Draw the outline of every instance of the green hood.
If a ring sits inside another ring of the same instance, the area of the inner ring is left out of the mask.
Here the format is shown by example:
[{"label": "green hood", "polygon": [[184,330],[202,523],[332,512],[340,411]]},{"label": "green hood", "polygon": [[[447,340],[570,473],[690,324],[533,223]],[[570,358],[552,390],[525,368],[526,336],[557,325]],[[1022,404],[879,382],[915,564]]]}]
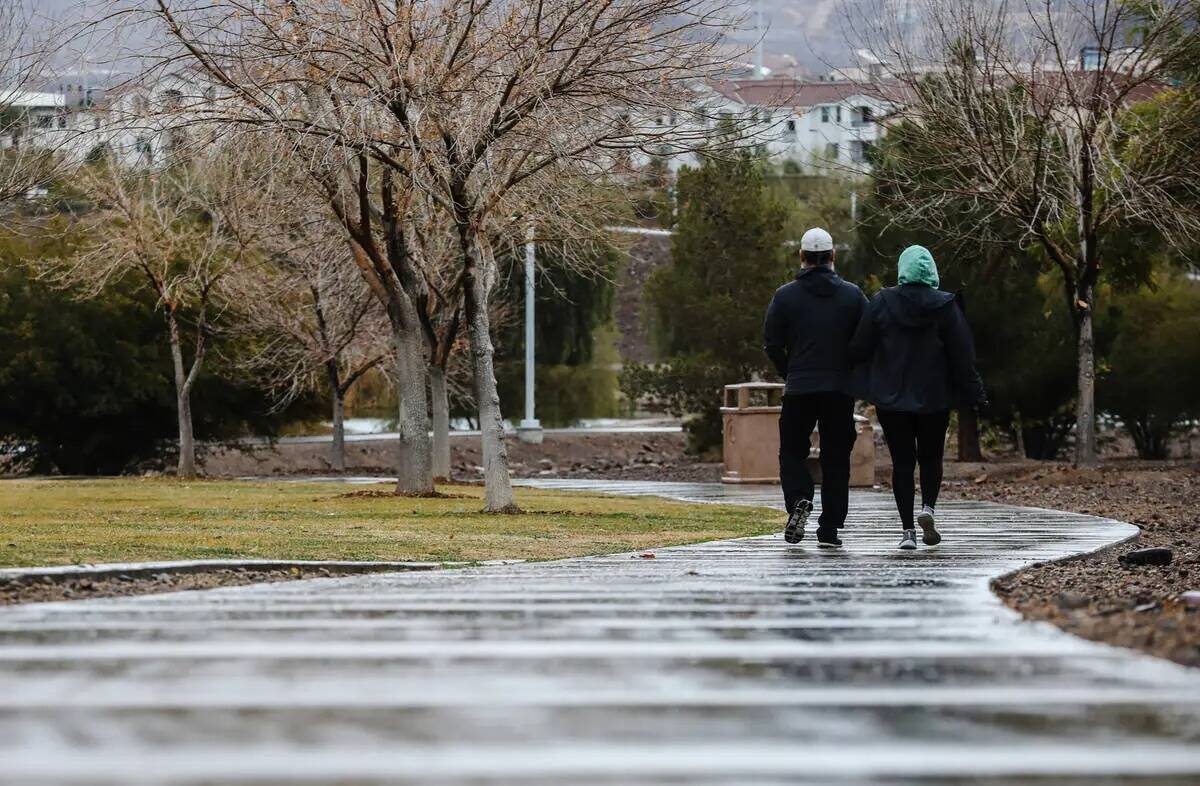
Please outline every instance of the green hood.
[{"label": "green hood", "polygon": [[914,245],[904,250],[899,258],[898,273],[898,284],[902,285],[912,283],[923,284],[936,290],[940,284],[938,270],[931,253],[924,246]]}]

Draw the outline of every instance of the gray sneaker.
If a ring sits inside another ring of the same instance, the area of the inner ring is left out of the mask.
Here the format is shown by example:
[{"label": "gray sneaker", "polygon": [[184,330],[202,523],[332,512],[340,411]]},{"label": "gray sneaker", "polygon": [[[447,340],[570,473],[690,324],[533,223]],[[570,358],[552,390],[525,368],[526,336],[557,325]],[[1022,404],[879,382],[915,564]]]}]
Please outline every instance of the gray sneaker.
[{"label": "gray sneaker", "polygon": [[923,535],[922,539],[924,544],[931,546],[936,545],[941,542],[941,537],[936,528],[935,523],[934,509],[929,506],[924,506],[918,515],[916,520],[918,525],[921,527]]},{"label": "gray sneaker", "polygon": [[812,502],[801,498],[795,505],[787,520],[784,533],[785,542],[791,544],[799,543],[804,537],[806,523],[813,509]]},{"label": "gray sneaker", "polygon": [[917,546],[915,529],[905,529],[898,547],[901,550],[915,550]]}]

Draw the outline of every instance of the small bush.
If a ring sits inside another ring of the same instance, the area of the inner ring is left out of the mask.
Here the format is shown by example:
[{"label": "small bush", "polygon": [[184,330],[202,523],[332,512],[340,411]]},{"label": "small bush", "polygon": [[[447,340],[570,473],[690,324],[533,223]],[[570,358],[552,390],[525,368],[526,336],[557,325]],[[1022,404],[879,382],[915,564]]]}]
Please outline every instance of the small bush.
[{"label": "small bush", "polygon": [[1106,366],[1098,385],[1098,400],[1101,407],[1120,418],[1133,440],[1139,456],[1146,459],[1167,458],[1170,437],[1185,418],[1200,415],[1200,291],[1200,285],[1181,276],[1164,276],[1157,277],[1154,284],[1115,298],[1114,311],[1119,330],[1107,358]]}]

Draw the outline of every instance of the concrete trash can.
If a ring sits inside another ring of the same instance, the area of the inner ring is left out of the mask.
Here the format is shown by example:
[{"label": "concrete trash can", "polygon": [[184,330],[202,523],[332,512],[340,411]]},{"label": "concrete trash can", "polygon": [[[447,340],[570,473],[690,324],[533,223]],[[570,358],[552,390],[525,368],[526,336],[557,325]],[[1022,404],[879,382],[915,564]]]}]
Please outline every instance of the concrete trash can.
[{"label": "concrete trash can", "polygon": [[[722,483],[775,484],[779,482],[779,423],[784,385],[777,383],[749,382],[725,386],[722,406],[724,469]],[[850,485],[856,487],[872,487],[875,481],[875,443],[873,431],[867,418],[855,415],[855,426],[858,436],[852,451]],[[815,428],[811,436],[813,450],[809,458],[809,467],[816,482],[820,483],[819,450],[819,435]]]}]

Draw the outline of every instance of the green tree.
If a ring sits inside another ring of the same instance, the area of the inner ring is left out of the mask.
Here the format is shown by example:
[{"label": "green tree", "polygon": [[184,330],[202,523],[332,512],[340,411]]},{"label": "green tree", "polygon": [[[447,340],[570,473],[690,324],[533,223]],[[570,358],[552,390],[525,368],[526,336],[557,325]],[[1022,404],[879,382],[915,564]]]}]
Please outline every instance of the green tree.
[{"label": "green tree", "polygon": [[0,439],[20,444],[32,471],[71,474],[113,474],[121,471],[135,459],[155,454],[160,440],[171,433],[175,401],[166,374],[171,361],[160,340],[162,323],[151,305],[128,288],[116,288],[104,297],[80,303],[39,281],[9,257],[0,270]]},{"label": "green tree", "polygon": [[[961,293],[974,336],[979,367],[992,402],[982,422],[1009,434],[1030,459],[1056,459],[1071,430],[1076,371],[1072,325],[1059,296],[1047,264],[1015,241],[1012,226],[951,202],[937,225],[942,228],[957,223],[981,226],[998,242],[981,243],[963,239],[966,230],[941,231],[929,225],[893,222],[888,201],[905,196],[896,194],[898,181],[913,189],[937,189],[936,173],[928,170],[901,174],[892,169],[905,167],[906,156],[893,154],[894,149],[909,143],[903,134],[889,136],[879,147],[878,167],[881,176],[871,197],[864,205],[865,220],[859,227],[854,255],[839,266],[847,277],[862,284],[869,293],[896,280],[896,262],[901,251],[911,243],[929,247],[938,262],[943,289]],[[964,460],[981,460],[979,422],[971,412],[959,414],[959,455]]]},{"label": "green tree", "polygon": [[678,210],[670,265],[655,271],[647,282],[647,294],[665,361],[654,368],[633,364],[623,373],[622,386],[632,399],[645,398],[676,414],[693,416],[687,424],[691,449],[700,452],[720,444],[719,409],[722,385],[757,377],[768,370],[762,347],[762,321],[765,308],[776,288],[788,278],[790,264],[784,242],[789,210],[784,198],[767,184],[765,160],[744,151],[725,151],[705,159],[698,168],[682,168],[677,180]]},{"label": "green tree", "polygon": [[[965,265],[954,268],[949,277],[950,286],[960,285],[965,292],[969,317],[974,328],[979,365],[989,391],[991,405],[984,415],[986,422],[1008,434],[1030,459],[1048,460],[1057,459],[1074,427],[1072,405],[1076,389],[1075,343],[1070,318],[1058,295],[1052,274],[1030,275],[1030,268],[1024,263],[1003,259],[990,265]],[[1097,332],[1103,345],[1107,324],[1098,321]]]},{"label": "green tree", "polygon": [[[162,321],[153,296],[131,283],[116,283],[96,297],[81,301],[35,277],[23,260],[61,254],[68,237],[43,225],[25,224],[17,234],[0,236],[0,444],[17,447],[27,470],[68,474],[116,474],[143,460],[162,458],[170,448],[175,424],[175,397],[171,375],[172,359],[162,337]],[[320,400],[309,396],[281,412],[273,411],[274,401],[247,379],[235,373],[239,358],[253,349],[222,335],[214,338],[212,373],[201,380],[195,417],[196,433],[203,440],[255,434],[271,436],[292,418],[313,416],[325,409]]]},{"label": "green tree", "polygon": [[[983,243],[1004,242],[1014,251],[1036,246],[1035,264],[1053,264],[1063,305],[1075,329],[1077,363],[1075,461],[1082,466],[1098,461],[1096,434],[1097,298],[1115,264],[1113,245],[1139,226],[1151,227],[1174,248],[1200,230],[1200,156],[1195,123],[1139,118],[1135,106],[1164,89],[1200,44],[1195,0],[1167,0],[1152,4],[1105,3],[1102,14],[1091,3],[1069,4],[1053,11],[1034,3],[1012,13],[977,14],[957,3],[926,3],[928,36],[903,39],[895,33],[907,26],[873,20],[870,47],[910,66],[895,70],[905,90],[904,122],[891,125],[889,135],[903,135],[907,144],[889,150],[904,157],[903,166],[888,166],[876,171],[900,176],[890,181],[891,213],[901,224],[937,226]],[[1064,64],[1079,56],[1079,30],[1088,30],[1090,68],[1013,68],[1014,63],[1036,62]],[[1036,27],[1034,50],[1027,38],[1012,35],[1013,24]],[[962,222],[963,215],[993,217],[1001,221]],[[991,234],[995,226],[1018,228],[1017,233]],[[932,71],[919,67],[928,63],[942,64]]]},{"label": "green tree", "polygon": [[1121,419],[1133,440],[1139,455],[1147,459],[1167,458],[1170,436],[1184,418],[1200,416],[1200,343],[1195,339],[1200,333],[1200,285],[1183,276],[1160,273],[1153,284],[1115,297],[1115,320],[1121,325],[1108,356],[1099,391],[1101,406]]},{"label": "green tree", "polygon": [[[582,418],[611,417],[618,413],[616,372],[612,369],[615,337],[611,328],[618,254],[611,246],[574,250],[568,256],[557,243],[547,243],[538,247],[538,270],[535,292],[535,348],[537,369],[536,406],[539,420],[549,425],[568,425]],[[497,288],[496,299],[509,305],[507,310],[516,317],[501,323],[496,342],[497,380],[503,411],[522,412],[524,397],[524,248],[513,251],[517,258],[505,267],[512,272]]]},{"label": "green tree", "polygon": [[847,269],[854,248],[845,248],[843,244],[852,244],[856,229],[856,220],[852,213],[851,193],[857,192],[859,200],[865,198],[870,192],[870,181],[857,178],[843,178],[790,172],[785,168],[768,175],[767,183],[778,192],[790,210],[785,228],[786,241],[798,243],[805,231],[816,225],[828,230],[839,247],[837,265],[839,270]]}]

